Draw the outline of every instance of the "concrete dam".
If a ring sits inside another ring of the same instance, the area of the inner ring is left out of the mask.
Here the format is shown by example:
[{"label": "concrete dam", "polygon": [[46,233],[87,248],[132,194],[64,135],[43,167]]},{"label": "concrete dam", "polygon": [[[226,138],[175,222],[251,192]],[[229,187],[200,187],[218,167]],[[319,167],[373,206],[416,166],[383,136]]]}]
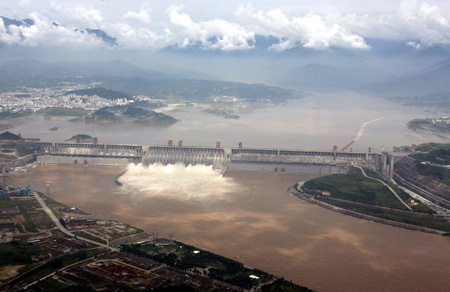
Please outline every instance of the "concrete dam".
[{"label": "concrete dam", "polygon": [[179,163],[187,165],[194,164],[211,165],[215,169],[220,169],[223,173],[227,171],[253,171],[325,174],[346,173],[351,166],[361,166],[375,171],[387,177],[392,178],[395,158],[388,153],[354,152],[347,152],[337,151],[336,147],[331,151],[318,151],[274,149],[242,148],[242,144],[235,148],[221,147],[219,142],[215,147],[203,147],[185,146],[181,143],[177,146],[168,145],[164,146],[81,143],[64,143],[32,142],[41,149],[37,156],[37,162],[51,164],[73,164],[96,165],[125,166],[131,163],[142,163],[146,165],[155,163],[166,164],[174,164]]}]

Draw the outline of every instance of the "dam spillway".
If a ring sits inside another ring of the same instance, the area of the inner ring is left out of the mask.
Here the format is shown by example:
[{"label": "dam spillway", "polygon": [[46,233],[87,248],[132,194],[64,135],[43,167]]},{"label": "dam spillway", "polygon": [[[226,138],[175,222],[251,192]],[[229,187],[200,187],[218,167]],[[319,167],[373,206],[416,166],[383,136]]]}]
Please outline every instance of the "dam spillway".
[{"label": "dam spillway", "polygon": [[251,171],[307,173],[325,174],[346,173],[351,166],[359,166],[373,170],[387,177],[392,177],[394,158],[388,153],[355,152],[326,151],[279,149],[245,148],[182,146],[160,146],[117,144],[71,143],[30,142],[41,148],[37,155],[37,159],[39,163],[60,164],[115,165],[120,166],[125,166],[130,163],[142,163],[146,165],[157,163],[162,164],[209,165],[224,172],[228,170],[233,171]]},{"label": "dam spillway", "polygon": [[187,165],[194,165],[198,164],[207,165],[212,165],[216,169],[223,169],[227,163],[227,159],[225,149],[221,148],[195,147],[185,147],[163,146],[150,146],[147,153],[142,160],[142,164],[147,165],[156,163],[165,164],[174,164],[181,163]]}]

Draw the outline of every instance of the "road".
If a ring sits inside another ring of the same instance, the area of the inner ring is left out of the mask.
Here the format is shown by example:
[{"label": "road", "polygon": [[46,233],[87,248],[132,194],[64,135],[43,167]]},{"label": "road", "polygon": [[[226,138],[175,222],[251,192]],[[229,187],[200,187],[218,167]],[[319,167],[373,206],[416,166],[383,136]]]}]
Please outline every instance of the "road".
[{"label": "road", "polygon": [[[35,192],[31,194],[36,198],[36,199],[42,208],[47,214],[54,223],[58,229],[62,231],[65,234],[71,237],[75,237],[76,235],[71,232],[64,227],[59,220],[45,203],[38,193]],[[109,246],[95,241],[91,240],[78,236],[77,235],[77,239],[96,245],[103,248],[109,249],[113,251],[119,251],[119,249],[114,247]]]},{"label": "road", "polygon": [[358,167],[361,171],[364,177],[380,182],[388,188],[395,196],[408,210],[412,211],[412,208],[404,202],[396,192],[387,184],[383,181],[379,179],[370,177],[366,175],[366,174],[363,168],[362,167]]}]

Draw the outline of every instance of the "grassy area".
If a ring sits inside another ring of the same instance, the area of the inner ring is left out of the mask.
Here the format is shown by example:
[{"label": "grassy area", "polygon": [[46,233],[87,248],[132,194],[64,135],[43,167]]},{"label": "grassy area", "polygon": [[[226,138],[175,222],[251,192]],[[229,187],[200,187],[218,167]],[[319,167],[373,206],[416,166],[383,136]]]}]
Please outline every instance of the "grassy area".
[{"label": "grassy area", "polygon": [[26,209],[24,201],[16,201],[18,207],[25,220],[25,221],[23,224],[23,225],[28,232],[37,232],[37,227],[35,223],[31,218]]},{"label": "grassy area", "polygon": [[8,198],[6,199],[2,198],[1,200],[0,198],[0,209],[7,208],[15,207],[16,205],[16,203],[12,200]]},{"label": "grassy area", "polygon": [[427,144],[423,144],[416,147],[416,151],[428,152],[426,153],[417,153],[412,156],[416,161],[416,168],[418,172],[422,175],[426,176],[430,176],[442,183],[450,185],[450,169],[442,167],[431,165],[430,164],[440,165],[445,166],[450,165],[450,144],[445,144],[429,143]]},{"label": "grassy area", "polygon": [[[341,208],[376,217],[409,224],[450,232],[450,222],[436,218],[431,214],[435,213],[424,204],[410,205],[414,212],[405,212],[404,206],[379,182],[365,178],[358,169],[352,169],[348,175],[333,175],[326,177],[322,177],[311,180],[305,183],[302,188],[308,194],[314,195],[316,199]],[[395,186],[391,186],[405,201],[409,202],[410,198],[408,194],[404,192]],[[391,208],[392,210],[383,209],[379,207]],[[326,191],[330,195],[323,195]],[[362,205],[357,203],[362,203],[368,205]]]},{"label": "grassy area", "polygon": [[402,212],[394,210],[387,210],[375,207],[363,206],[349,202],[338,201],[322,197],[315,197],[319,200],[338,207],[364,214],[376,217],[390,220],[434,229],[450,232],[450,222],[445,220],[441,220],[435,219],[433,215],[420,213],[416,213]]},{"label": "grassy area", "polygon": [[43,195],[44,194],[40,193],[38,194],[43,198],[45,198],[45,202],[46,204],[56,217],[58,218],[62,216],[64,215],[58,211],[57,208],[63,207],[61,208],[68,207],[68,206],[58,202],[53,199]]},{"label": "grassy area", "polygon": [[144,232],[143,231],[143,230],[129,225],[125,225],[127,226],[127,229],[123,231],[119,232],[113,231],[115,232],[110,232],[110,230],[108,230],[107,235],[111,237],[111,241],[116,239],[140,233]]},{"label": "grassy area", "polygon": [[0,223],[0,229],[13,229],[15,227],[14,223]]},{"label": "grassy area", "polygon": [[78,236],[97,242],[104,244],[106,244],[108,243],[104,240],[98,237],[91,234],[87,233],[83,231],[77,231],[72,233],[76,234]]},{"label": "grassy area", "polygon": [[426,144],[421,144],[416,146],[415,150],[418,151],[424,152],[428,152],[436,150],[444,149],[448,149],[450,148],[450,144],[432,143],[424,143]]},{"label": "grassy area", "polygon": [[31,255],[43,253],[48,252],[45,248],[37,246],[28,245],[26,242],[18,241],[13,241],[9,243],[0,244],[0,267],[4,266],[13,265],[32,264]]},{"label": "grassy area", "polygon": [[450,147],[443,149],[433,150],[427,153],[418,153],[413,155],[414,158],[421,162],[423,162],[427,161],[435,164],[444,165],[450,165]]},{"label": "grassy area", "polygon": [[53,259],[41,265],[37,268],[28,271],[22,274],[10,282],[9,281],[9,285],[12,286],[20,283],[19,286],[25,285],[27,283],[31,283],[53,272],[58,270],[63,267],[86,259],[93,256],[100,254],[105,251],[101,249],[94,249],[92,250],[87,250],[81,251],[71,254],[67,254]]},{"label": "grassy area", "polygon": [[88,113],[86,110],[80,109],[57,108],[45,108],[47,109],[40,110],[39,113],[43,113],[47,114],[51,116],[70,116],[81,117],[87,114]]},{"label": "grassy area", "polygon": [[287,281],[282,278],[281,279],[277,279],[277,280],[270,284],[265,285],[261,287],[261,291],[264,292],[277,292],[281,291],[286,292],[312,292],[314,291],[306,287],[300,286],[297,285]]},{"label": "grassy area", "polygon": [[96,291],[92,289],[87,286],[81,285],[71,285],[66,282],[63,283],[63,282],[56,280],[52,278],[47,278],[35,284],[30,287],[33,291],[40,292],[92,292]]},{"label": "grassy area", "polygon": [[147,244],[145,244],[140,246],[140,249],[146,252],[150,252],[149,251],[157,253],[158,252],[162,249],[173,249],[177,251],[175,252],[179,252],[181,250],[179,245],[177,244],[173,244],[166,246],[160,246],[158,247],[151,243]]},{"label": "grassy area", "polygon": [[[318,195],[322,195],[322,192],[330,192],[331,197],[339,199],[353,201],[361,203],[397,209],[404,210],[408,209],[391,193],[388,188],[381,183],[364,177],[359,169],[352,168],[349,174],[337,174],[329,176],[321,177],[306,182],[303,186],[306,192]],[[409,195],[397,188],[398,194],[405,198],[409,198]]]},{"label": "grassy area", "polygon": [[29,110],[28,111],[20,112],[19,113],[3,112],[0,113],[0,120],[6,119],[10,119],[27,116],[32,114],[33,112]]},{"label": "grassy area", "polygon": [[[209,276],[218,280],[242,287],[251,287],[269,281],[274,278],[265,272],[255,269],[251,269],[246,267],[241,263],[201,249],[176,241],[174,245],[164,248],[171,248],[176,249],[176,253],[167,254],[148,255],[147,252],[150,251],[156,252],[160,249],[149,245],[135,246],[124,246],[124,251],[132,253],[142,257],[146,257],[182,269],[188,269],[196,267],[205,269],[209,267]],[[260,279],[253,279],[248,276],[254,275]],[[200,251],[196,253],[194,251]]]}]

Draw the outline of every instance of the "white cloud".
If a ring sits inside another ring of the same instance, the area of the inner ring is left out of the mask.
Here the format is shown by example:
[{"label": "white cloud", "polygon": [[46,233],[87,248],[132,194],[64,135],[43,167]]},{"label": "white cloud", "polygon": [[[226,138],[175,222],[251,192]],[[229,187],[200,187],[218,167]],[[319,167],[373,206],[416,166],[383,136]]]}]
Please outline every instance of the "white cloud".
[{"label": "white cloud", "polygon": [[422,45],[421,47],[421,44],[411,41],[406,43],[407,45],[412,47],[416,49],[421,49]]},{"label": "white cloud", "polygon": [[127,11],[124,15],[123,17],[126,19],[132,19],[137,20],[141,22],[146,24],[150,24],[151,22],[151,17],[150,13],[151,13],[150,5],[147,3],[143,3],[141,6],[139,11],[137,12],[131,11]]},{"label": "white cloud", "polygon": [[97,28],[104,22],[103,13],[100,9],[97,9],[91,6],[75,5],[61,5],[59,1],[58,3],[52,1],[50,6],[56,11],[58,18],[62,18],[66,23],[75,21],[75,24],[81,24],[89,26],[91,28]]},{"label": "white cloud", "polygon": [[158,34],[147,28],[137,28],[130,25],[126,23],[117,23],[113,24],[104,24],[103,30],[110,35],[116,37],[119,48],[148,49],[157,50],[171,44],[172,36],[171,30],[166,29],[162,34]]},{"label": "white cloud", "polygon": [[94,47],[101,47],[105,45],[99,38],[82,30],[77,30],[72,27],[54,26],[51,20],[37,13],[32,13],[28,16],[34,21],[34,24],[29,26],[25,25],[11,25],[6,28],[2,20],[0,23],[0,41],[10,45],[20,45],[34,47],[41,45],[52,46],[67,46],[83,48]]},{"label": "white cloud", "polygon": [[169,20],[171,25],[175,26],[176,31],[176,35],[175,39],[180,47],[185,47],[199,42],[204,49],[216,49],[226,51],[252,49],[255,40],[255,36],[254,32],[248,30],[235,23],[230,22],[220,19],[216,19],[200,22],[194,22],[187,13],[180,13],[185,7],[172,5],[168,8],[167,13],[169,16]]},{"label": "white cloud", "polygon": [[30,5],[33,0],[20,0],[18,3],[19,6],[21,7],[25,7],[30,6]]},{"label": "white cloud", "polygon": [[[232,16],[212,17],[208,18],[205,13],[199,14],[200,9],[206,9],[190,3],[189,12],[182,6],[170,5],[163,14],[160,2],[152,2],[152,10],[148,2],[134,6],[121,3],[118,7],[99,2],[84,0],[51,1],[47,7],[32,0],[21,0],[16,5],[25,11],[34,8],[36,12],[27,13],[21,18],[30,17],[36,22],[34,26],[12,26],[6,27],[0,22],[0,42],[11,44],[16,43],[33,46],[44,45],[62,46],[83,43],[87,46],[104,46],[99,38],[94,35],[80,32],[86,28],[103,30],[111,37],[117,38],[118,48],[134,48],[158,50],[166,46],[175,44],[181,47],[198,45],[204,49],[229,51],[236,50],[251,50],[255,43],[255,35],[274,36],[280,40],[270,49],[282,51],[298,46],[314,49],[325,49],[331,47],[337,47],[353,49],[369,49],[365,39],[370,38],[386,39],[403,41],[414,47],[424,47],[436,44],[450,44],[450,15],[442,10],[438,5],[423,1],[412,0],[402,1],[394,10],[391,1],[388,9],[366,10],[371,13],[364,13],[364,9],[359,5],[356,13],[352,13],[350,5],[344,5],[345,9],[324,9],[314,13],[309,5],[307,9],[288,9],[303,6],[290,2],[282,8],[275,8],[278,4],[254,3],[265,9],[256,8],[249,4],[238,6]],[[225,8],[230,9],[231,4],[222,3]],[[60,23],[59,27],[53,26],[52,22]],[[327,1],[319,1],[323,6]]]},{"label": "white cloud", "polygon": [[260,10],[256,10],[250,5],[241,5],[237,10],[235,14],[239,21],[244,23],[246,27],[252,28],[258,34],[267,36],[271,35],[280,39],[279,43],[271,47],[276,50],[285,50],[300,45],[307,48],[318,49],[328,48],[334,46],[357,49],[368,49],[369,47],[361,36],[355,34],[342,26],[331,21],[325,17],[311,13],[304,16],[289,16],[284,12],[279,9],[270,10],[265,12]]},{"label": "white cloud", "polygon": [[419,44],[423,46],[428,46],[436,44],[448,44],[450,41],[450,31],[449,20],[439,7],[430,4],[426,2],[419,3],[413,0],[411,1],[403,1],[395,13],[379,15],[371,15],[365,14],[361,15],[351,14],[347,14],[336,20],[337,23],[348,28],[357,33],[367,37],[394,40],[419,40]]}]

